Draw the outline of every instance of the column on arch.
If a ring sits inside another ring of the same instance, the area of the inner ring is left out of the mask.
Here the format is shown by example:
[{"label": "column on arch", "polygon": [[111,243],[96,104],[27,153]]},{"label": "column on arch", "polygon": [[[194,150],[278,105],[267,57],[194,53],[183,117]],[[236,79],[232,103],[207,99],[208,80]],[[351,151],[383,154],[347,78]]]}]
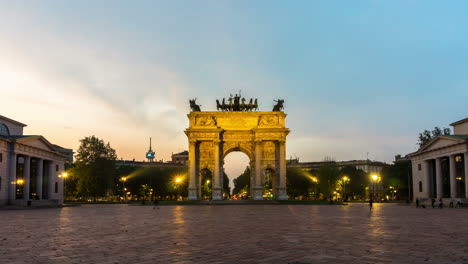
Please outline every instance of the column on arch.
[{"label": "column on arch", "polygon": [[436,168],[435,172],[436,180],[436,186],[437,190],[435,198],[443,198],[443,192],[442,175],[441,158],[436,158],[435,160]]},{"label": "column on arch", "polygon": [[197,156],[196,151],[197,153],[197,144],[196,140],[189,140],[189,188],[188,199],[191,200],[199,200],[199,195],[197,185],[197,162],[198,162],[196,158]]},{"label": "column on arch", "polygon": [[457,197],[456,178],[456,169],[455,156],[457,155],[450,155],[449,158],[449,169],[450,195],[451,198],[455,198]]},{"label": "column on arch", "polygon": [[253,200],[263,200],[263,188],[261,184],[262,170],[262,143],[264,143],[260,140],[256,140],[255,143],[255,161],[254,176],[251,183],[252,188],[251,189],[252,191],[251,195]]},{"label": "column on arch", "polygon": [[30,190],[30,173],[31,157],[29,156],[24,156],[24,161],[23,180],[24,178],[23,199],[25,200],[29,200]]},{"label": "column on arch", "polygon": [[213,179],[212,192],[212,200],[222,200],[223,191],[222,184],[222,177],[220,162],[221,164],[221,154],[220,147],[221,141],[219,140],[214,140],[213,143],[214,165]]},{"label": "column on arch", "polygon": [[280,168],[279,169],[279,178],[278,176],[279,183],[277,183],[278,188],[277,195],[278,197],[275,199],[282,200],[287,200],[286,185],[286,142],[284,141],[279,141],[279,145],[278,143],[279,149],[279,161],[278,163]]}]

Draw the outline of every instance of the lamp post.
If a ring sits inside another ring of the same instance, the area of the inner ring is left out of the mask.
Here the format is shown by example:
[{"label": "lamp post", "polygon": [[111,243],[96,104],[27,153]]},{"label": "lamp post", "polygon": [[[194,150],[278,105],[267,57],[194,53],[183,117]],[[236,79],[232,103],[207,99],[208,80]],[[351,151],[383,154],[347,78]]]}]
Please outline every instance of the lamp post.
[{"label": "lamp post", "polygon": [[317,199],[317,187],[318,179],[317,177],[313,177],[311,178],[314,186],[314,198]]},{"label": "lamp post", "polygon": [[123,189],[125,202],[127,202],[127,194],[126,190],[127,191],[125,187],[125,183],[127,179],[127,177],[123,177],[119,180],[121,180],[123,184]]},{"label": "lamp post", "polygon": [[68,173],[67,172],[63,172],[63,173],[58,176],[58,177],[63,178],[63,193],[64,199],[65,201],[66,193],[66,178],[68,177]]},{"label": "lamp post", "polygon": [[380,179],[380,177],[378,175],[374,174],[370,176],[372,177],[371,178],[373,182],[373,190],[371,200],[375,195],[376,184]]},{"label": "lamp post", "polygon": [[349,178],[347,176],[343,176],[342,181],[343,179],[343,203],[345,200],[345,195],[346,197],[345,191],[345,187],[346,181],[349,181]]},{"label": "lamp post", "polygon": [[175,181],[176,182],[177,194],[177,199],[176,199],[177,201],[180,195],[179,185],[182,181],[182,178],[181,177],[177,177]]}]

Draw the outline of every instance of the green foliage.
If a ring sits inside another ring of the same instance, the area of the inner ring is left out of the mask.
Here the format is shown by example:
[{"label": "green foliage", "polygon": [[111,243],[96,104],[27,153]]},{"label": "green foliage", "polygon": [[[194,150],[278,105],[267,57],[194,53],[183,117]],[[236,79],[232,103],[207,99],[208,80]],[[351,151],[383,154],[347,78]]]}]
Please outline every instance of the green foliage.
[{"label": "green foliage", "polygon": [[408,180],[411,184],[411,161],[402,161],[400,162],[396,162],[395,164],[386,166],[381,170],[382,180],[385,188],[389,189],[391,185],[397,191],[396,195],[400,197],[400,199],[408,199]]},{"label": "green foliage", "polygon": [[[166,199],[166,197],[172,197],[178,194],[184,196],[188,196],[188,173],[186,168],[168,168],[146,167],[122,166],[117,169],[117,175],[115,184],[120,193],[122,194],[123,186],[123,182],[119,180],[123,177],[126,177],[125,188],[133,194],[139,193],[141,185],[148,185],[153,191],[153,197],[157,197],[157,199]],[[181,182],[177,183],[175,178],[181,178]]]},{"label": "green foliage", "polygon": [[109,143],[105,144],[104,141],[94,136],[90,136],[80,140],[80,145],[76,157],[75,167],[73,171],[73,177],[76,181],[76,190],[78,194],[84,197],[91,197],[96,198],[110,194],[112,191],[114,183],[116,153]]},{"label": "green foliage", "polygon": [[359,196],[363,197],[365,194],[365,187],[368,185],[369,181],[368,174],[364,171],[353,166],[345,166],[340,170],[340,174],[343,176],[347,176],[350,180],[346,182],[346,194],[349,196]]},{"label": "green foliage", "polygon": [[231,192],[229,185],[229,179],[227,175],[223,171],[223,193],[228,194],[226,195],[230,196]]},{"label": "green foliage", "polygon": [[202,177],[201,182],[201,198],[204,199],[211,199],[212,195],[212,184],[213,179],[211,171],[207,169],[203,169],[201,172]]},{"label": "green foliage", "polygon": [[151,190],[151,187],[147,184],[145,184],[140,186],[140,195],[143,200],[145,200],[149,199]]},{"label": "green foliage", "polygon": [[418,144],[420,148],[421,148],[435,138],[442,135],[449,135],[452,133],[451,132],[450,128],[444,128],[442,129],[438,127],[435,127],[432,131],[426,130],[425,130],[421,133],[419,133],[418,140]]},{"label": "green foliage", "polygon": [[323,162],[318,169],[317,173],[319,180],[318,187],[323,193],[325,197],[331,197],[333,192],[337,186],[337,182],[340,176],[340,171],[335,162],[332,158],[326,157]]},{"label": "green foliage", "polygon": [[287,168],[286,179],[287,190],[287,194],[291,197],[305,196],[308,197],[309,195],[309,191],[311,188],[313,183],[310,177],[308,172],[301,169],[293,168]]},{"label": "green foliage", "polygon": [[245,191],[245,189],[247,193],[250,193],[250,180],[251,170],[249,166],[247,166],[243,173],[241,175],[234,179],[234,188],[232,193],[235,194],[241,193],[241,190]]}]

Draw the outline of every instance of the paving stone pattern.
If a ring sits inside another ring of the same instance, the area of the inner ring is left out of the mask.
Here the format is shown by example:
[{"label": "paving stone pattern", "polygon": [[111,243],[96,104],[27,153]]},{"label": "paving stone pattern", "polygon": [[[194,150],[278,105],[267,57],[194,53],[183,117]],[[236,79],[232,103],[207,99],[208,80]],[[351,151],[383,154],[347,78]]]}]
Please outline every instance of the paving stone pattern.
[{"label": "paving stone pattern", "polygon": [[87,205],[57,209],[0,210],[0,263],[293,263],[297,264],[308,263],[468,263],[468,209],[418,209],[411,206],[391,204],[375,204],[371,213],[366,204],[328,206],[310,205],[251,205],[197,206],[160,206],[104,205]]}]

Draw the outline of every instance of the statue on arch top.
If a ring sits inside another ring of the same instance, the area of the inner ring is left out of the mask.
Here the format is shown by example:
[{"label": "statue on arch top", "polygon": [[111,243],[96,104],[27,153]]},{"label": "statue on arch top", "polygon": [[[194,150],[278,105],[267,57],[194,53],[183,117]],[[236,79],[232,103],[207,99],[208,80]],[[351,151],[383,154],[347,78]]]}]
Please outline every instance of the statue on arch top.
[{"label": "statue on arch top", "polygon": [[192,112],[201,111],[201,105],[196,104],[196,102],[197,98],[196,98],[192,100],[189,100],[190,107]]},{"label": "statue on arch top", "polygon": [[280,110],[284,109],[284,100],[282,99],[277,99],[279,100],[274,100],[275,103],[276,101],[276,106],[275,104],[272,111],[282,111]]}]

